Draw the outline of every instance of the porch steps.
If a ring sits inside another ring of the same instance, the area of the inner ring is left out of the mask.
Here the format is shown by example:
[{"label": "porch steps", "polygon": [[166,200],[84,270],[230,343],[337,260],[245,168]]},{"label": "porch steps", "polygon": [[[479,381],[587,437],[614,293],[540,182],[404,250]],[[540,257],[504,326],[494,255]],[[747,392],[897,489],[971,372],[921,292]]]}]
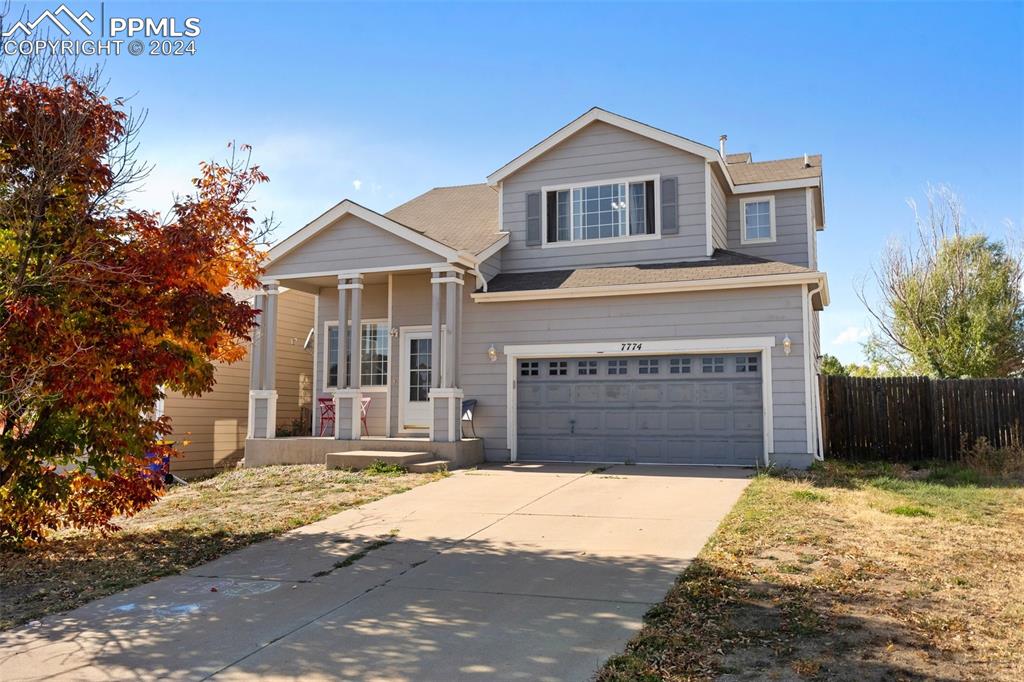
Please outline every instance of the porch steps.
[{"label": "porch steps", "polygon": [[355,451],[326,453],[325,458],[325,464],[327,469],[365,469],[375,462],[399,465],[413,471],[412,467],[421,464],[437,464],[434,455],[428,452],[418,451],[354,450]]},{"label": "porch steps", "polygon": [[407,466],[408,471],[415,473],[430,473],[447,470],[450,464],[445,460],[435,460],[414,463]]}]

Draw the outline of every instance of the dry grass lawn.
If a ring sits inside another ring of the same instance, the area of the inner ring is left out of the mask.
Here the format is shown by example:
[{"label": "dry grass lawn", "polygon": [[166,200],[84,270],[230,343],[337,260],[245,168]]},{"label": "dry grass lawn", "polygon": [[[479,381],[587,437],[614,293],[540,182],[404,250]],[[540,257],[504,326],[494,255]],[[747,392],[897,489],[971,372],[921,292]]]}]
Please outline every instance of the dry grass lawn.
[{"label": "dry grass lawn", "polygon": [[806,474],[760,475],[667,597],[647,614],[645,626],[621,655],[610,660],[597,675],[599,680],[769,679],[886,680],[1024,680],[1024,488],[1011,484],[985,484],[970,470],[948,467],[918,470],[883,465],[859,466],[831,463]]},{"label": "dry grass lawn", "polygon": [[325,470],[322,464],[234,470],[206,480],[172,488],[156,505],[122,524],[122,530],[106,537],[96,533],[66,532],[44,545],[24,551],[0,550],[0,630],[53,613],[74,608],[85,602],[193,567],[231,551],[352,507],[435,480],[445,474],[411,474],[384,470],[378,473]]}]

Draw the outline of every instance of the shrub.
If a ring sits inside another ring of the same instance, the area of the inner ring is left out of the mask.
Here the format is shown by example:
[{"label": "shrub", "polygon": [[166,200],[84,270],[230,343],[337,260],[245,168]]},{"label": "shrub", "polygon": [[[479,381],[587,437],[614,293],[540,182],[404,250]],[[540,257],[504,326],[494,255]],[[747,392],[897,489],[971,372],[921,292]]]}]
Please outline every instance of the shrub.
[{"label": "shrub", "polygon": [[1018,443],[1002,447],[995,447],[986,437],[981,437],[971,447],[962,449],[962,464],[989,480],[1000,481],[1024,482],[1024,445]]}]

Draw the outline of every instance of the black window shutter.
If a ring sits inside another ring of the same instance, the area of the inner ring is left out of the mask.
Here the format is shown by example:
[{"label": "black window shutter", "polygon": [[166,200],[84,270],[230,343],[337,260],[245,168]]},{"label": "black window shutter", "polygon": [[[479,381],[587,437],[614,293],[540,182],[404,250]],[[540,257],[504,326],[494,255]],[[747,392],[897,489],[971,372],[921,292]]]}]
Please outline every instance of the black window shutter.
[{"label": "black window shutter", "polygon": [[646,234],[655,234],[655,202],[654,181],[645,181],[645,201],[646,213],[645,217],[646,225]]},{"label": "black window shutter", "polygon": [[532,192],[526,194],[526,221],[527,225],[526,246],[536,246],[541,244],[541,192]]},{"label": "black window shutter", "polygon": [[664,235],[674,235],[679,233],[677,203],[678,199],[677,192],[677,179],[674,177],[663,177],[661,180],[661,233]]},{"label": "black window shutter", "polygon": [[557,208],[557,192],[548,192],[546,196],[547,224],[547,243],[553,243],[558,241]]}]

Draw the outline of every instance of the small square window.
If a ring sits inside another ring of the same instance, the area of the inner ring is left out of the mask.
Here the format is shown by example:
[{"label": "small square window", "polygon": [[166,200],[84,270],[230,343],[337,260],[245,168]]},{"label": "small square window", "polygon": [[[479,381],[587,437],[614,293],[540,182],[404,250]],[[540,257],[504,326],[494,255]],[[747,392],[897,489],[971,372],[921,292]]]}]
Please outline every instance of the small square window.
[{"label": "small square window", "polygon": [[724,373],[725,369],[725,357],[706,357],[702,359],[702,373]]},{"label": "small square window", "polygon": [[521,376],[539,376],[539,362],[535,361],[524,361],[520,363],[520,370]]},{"label": "small square window", "polygon": [[585,375],[597,375],[598,371],[598,364],[596,360],[582,360],[577,362],[578,375],[584,376]]},{"label": "small square window", "polygon": [[758,370],[758,356],[742,356],[736,358],[736,373],[756,373]]},{"label": "small square window", "polygon": [[549,376],[566,376],[567,374],[568,361],[548,361],[548,372]]},{"label": "small square window", "polygon": [[627,374],[627,360],[608,360],[608,375],[623,375]]},{"label": "small square window", "polygon": [[764,197],[755,199],[748,199],[741,201],[741,210],[743,222],[743,243],[755,242],[775,241],[774,219],[774,197]]},{"label": "small square window", "polygon": [[671,358],[669,369],[671,374],[687,374],[691,373],[691,360],[688,358]]},{"label": "small square window", "polygon": [[644,358],[639,360],[639,374],[659,374],[659,365],[660,361],[657,359]]}]

